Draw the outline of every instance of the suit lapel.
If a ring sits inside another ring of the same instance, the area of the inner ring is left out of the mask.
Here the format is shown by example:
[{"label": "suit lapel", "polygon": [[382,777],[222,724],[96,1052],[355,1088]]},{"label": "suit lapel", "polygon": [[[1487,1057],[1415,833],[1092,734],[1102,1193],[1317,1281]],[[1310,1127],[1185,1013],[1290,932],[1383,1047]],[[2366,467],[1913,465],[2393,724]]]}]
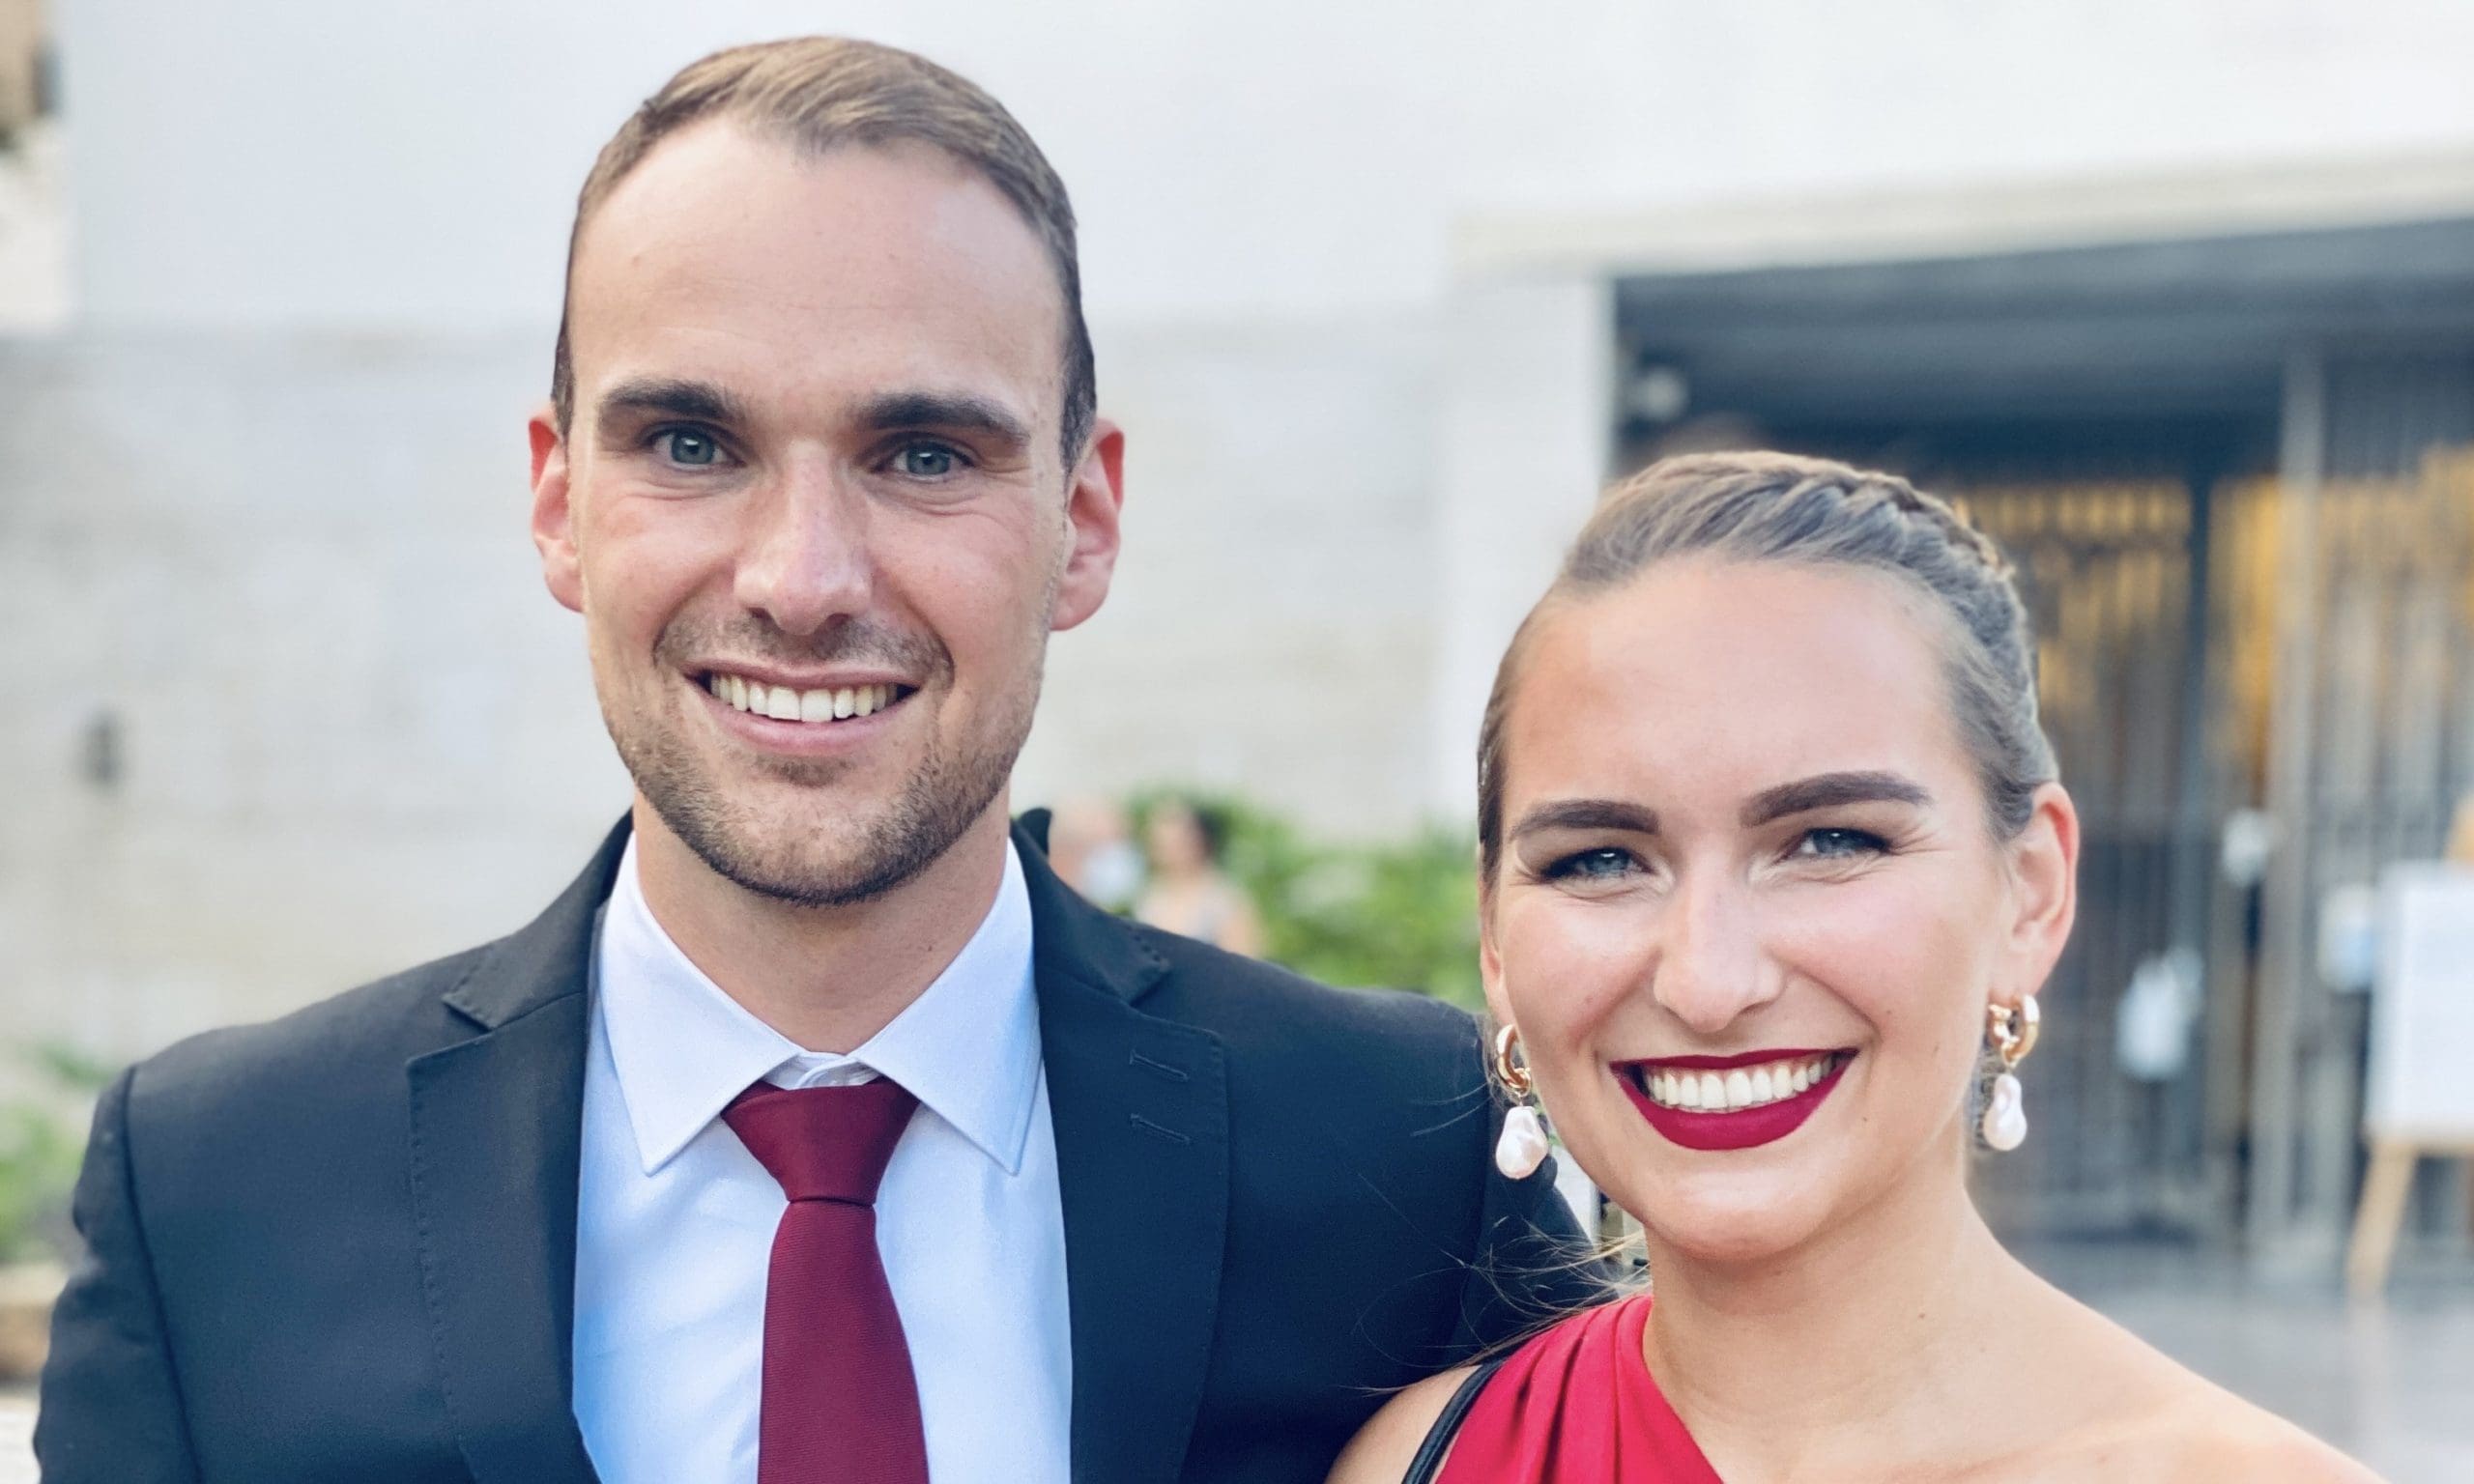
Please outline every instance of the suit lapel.
[{"label": "suit lapel", "polygon": [[1179,1475],[1199,1409],[1215,1327],[1229,1194],[1226,1090],[1223,1046],[1211,1034],[1144,1013],[1136,1005],[1168,968],[1129,928],[1074,896],[1049,870],[1034,833],[1017,831],[1034,915],[1035,971],[1066,1239],[1073,1375],[1071,1451],[1075,1484],[1166,1484]]},{"label": "suit lapel", "polygon": [[572,1413],[571,1334],[581,1113],[589,1006],[587,986],[595,915],[615,874],[627,832],[622,824],[580,879],[532,925],[489,949],[445,998],[475,1034],[409,1063],[411,1189],[420,1236],[423,1285],[448,1415],[476,1484],[588,1484],[595,1478]]},{"label": "suit lapel", "polygon": [[[1037,836],[1017,831],[1034,919],[1036,983],[1066,1239],[1073,1363],[1072,1470],[1076,1484],[1167,1484],[1179,1475],[1200,1405],[1215,1327],[1229,1195],[1226,1087],[1222,1043],[1209,1033],[1144,1013],[1137,1005],[1168,968],[1128,927],[1078,899],[1049,870]],[[412,1196],[420,1227],[424,1288],[450,1421],[476,1484],[591,1484],[595,1477],[573,1418],[571,1352],[576,1208],[592,928],[623,850],[623,824],[582,876],[533,925],[488,950],[446,999],[475,1034],[410,1063]]]}]

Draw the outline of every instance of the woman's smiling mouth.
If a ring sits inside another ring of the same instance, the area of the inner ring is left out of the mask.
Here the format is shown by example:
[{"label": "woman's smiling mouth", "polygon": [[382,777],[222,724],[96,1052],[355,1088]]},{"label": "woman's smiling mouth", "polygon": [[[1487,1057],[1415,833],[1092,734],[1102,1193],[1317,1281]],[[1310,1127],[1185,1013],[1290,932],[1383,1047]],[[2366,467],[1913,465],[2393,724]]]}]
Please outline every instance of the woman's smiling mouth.
[{"label": "woman's smiling mouth", "polygon": [[1856,1055],[1851,1049],[1761,1051],[1727,1057],[1686,1056],[1614,1064],[1618,1080],[1647,1122],[1669,1141],[1695,1151],[1734,1151],[1776,1141],[1797,1129],[1829,1095]]}]

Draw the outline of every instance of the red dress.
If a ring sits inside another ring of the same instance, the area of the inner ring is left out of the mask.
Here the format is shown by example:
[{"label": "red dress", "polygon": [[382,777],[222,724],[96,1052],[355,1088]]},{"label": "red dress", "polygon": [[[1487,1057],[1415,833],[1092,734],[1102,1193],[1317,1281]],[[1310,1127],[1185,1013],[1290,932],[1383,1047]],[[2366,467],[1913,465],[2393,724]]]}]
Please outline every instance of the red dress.
[{"label": "red dress", "polygon": [[1642,1340],[1652,1302],[1645,1295],[1590,1309],[1545,1330],[1513,1353],[1485,1384],[1465,1416],[1437,1484],[1722,1484],[1646,1368]]}]

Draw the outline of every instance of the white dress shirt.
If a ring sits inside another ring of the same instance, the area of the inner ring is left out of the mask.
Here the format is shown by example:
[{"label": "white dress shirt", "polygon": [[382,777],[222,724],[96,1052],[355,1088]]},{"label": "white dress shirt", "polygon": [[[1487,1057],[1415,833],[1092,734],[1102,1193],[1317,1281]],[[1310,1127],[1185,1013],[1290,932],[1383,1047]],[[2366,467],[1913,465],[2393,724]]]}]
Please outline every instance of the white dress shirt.
[{"label": "white dress shirt", "polygon": [[922,1104],[894,1151],[877,1199],[878,1241],[917,1377],[931,1476],[938,1484],[1067,1484],[1071,1381],[1065,1253],[1055,1153],[1031,975],[1032,921],[1021,866],[1009,843],[1004,880],[989,915],[951,965],[900,1015],[849,1056],[807,1052],[759,1021],[698,970],[653,919],[643,895],[631,842],[600,924],[593,962],[593,1011],[584,1093],[573,1344],[574,1410],[591,1460],[606,1484],[756,1484],[766,1266],[786,1197],[718,1115],[755,1081],[797,1088],[893,1077]]}]

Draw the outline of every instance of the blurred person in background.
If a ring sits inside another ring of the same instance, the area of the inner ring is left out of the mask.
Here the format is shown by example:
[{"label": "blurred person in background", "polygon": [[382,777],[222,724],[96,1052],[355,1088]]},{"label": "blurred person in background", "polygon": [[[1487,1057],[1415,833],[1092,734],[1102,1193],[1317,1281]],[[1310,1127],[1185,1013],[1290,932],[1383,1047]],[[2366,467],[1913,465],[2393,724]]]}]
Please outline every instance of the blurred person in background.
[{"label": "blurred person in background", "polygon": [[2454,815],[2446,854],[2448,861],[2474,869],[2474,792],[2470,792],[2459,800]]},{"label": "blurred person in background", "polygon": [[1144,834],[1150,882],[1140,897],[1135,915],[1144,923],[1248,956],[1259,956],[1263,948],[1258,915],[1247,892],[1223,870],[1225,823],[1211,808],[1170,796],[1155,803],[1147,813]]},{"label": "blurred person in background", "polygon": [[1040,821],[1008,822],[1008,779],[1032,719],[1048,640],[1099,611],[1118,556],[1123,433],[1096,414],[1070,204],[1039,149],[985,92],[910,53],[814,38],[718,52],[676,75],[601,151],[579,199],[551,398],[532,421],[532,535],[552,595],[581,614],[605,724],[636,785],[632,810],[567,891],[518,933],[272,1022],[188,1041],[127,1071],[101,1096],[74,1211],[87,1250],[57,1308],[35,1446],[50,1484],[478,1481],[482,1484],[1213,1484],[1315,1480],[1383,1395],[1591,1291],[1549,1176],[1497,1173],[1476,1024],[1414,994],[1344,993],[1097,910],[1049,870]]},{"label": "blurred person in background", "polygon": [[1706,455],[1657,464],[1609,493],[1501,662],[1479,747],[1482,963],[1502,1084],[1518,1099],[1506,1149],[1533,1133],[1535,1096],[1588,1176],[1642,1225],[1654,1290],[1584,1309],[1485,1364],[1418,1384],[1388,1405],[1334,1472],[1336,1484],[1752,1484],[1789,1480],[2364,1480],[2368,1473],[2307,1435],[2203,1381],[2030,1272],[1989,1231],[1967,1189],[1971,1149],[2014,1150],[2028,1131],[2019,1067],[2034,1044],[2036,1001],[2075,922],[2079,824],[2039,723],[2028,623],[2003,557],[1947,505],[1892,477],[1783,455]]},{"label": "blurred person in background", "polygon": [[1055,808],[1049,827],[1048,857],[1059,879],[1087,900],[1111,912],[1128,912],[1141,893],[1146,870],[1140,849],[1134,843],[1126,811],[1111,799],[1081,798],[1065,801]]}]

